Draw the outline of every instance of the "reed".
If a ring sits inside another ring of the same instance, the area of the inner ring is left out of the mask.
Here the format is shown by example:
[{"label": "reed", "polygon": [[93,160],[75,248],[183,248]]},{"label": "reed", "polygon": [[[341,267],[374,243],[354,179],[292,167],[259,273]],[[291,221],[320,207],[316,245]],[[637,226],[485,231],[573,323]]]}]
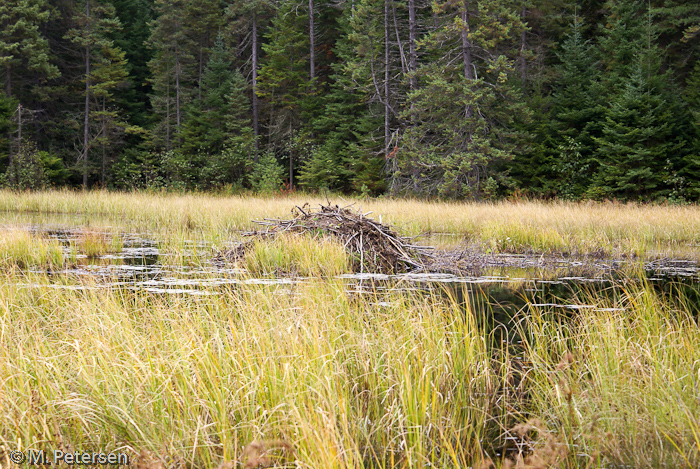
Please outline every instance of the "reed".
[{"label": "reed", "polygon": [[[455,242],[468,241],[481,244],[494,251],[547,253],[566,252],[575,254],[604,253],[619,256],[670,256],[698,258],[696,246],[700,243],[700,211],[696,205],[677,206],[582,202],[536,202],[532,201],[484,203],[468,202],[435,202],[399,199],[357,200],[337,197],[333,202],[342,206],[351,204],[385,223],[396,225],[402,235],[416,235],[427,232],[456,234]],[[147,231],[166,238],[174,233],[185,233],[192,237],[207,239],[218,237],[236,238],[240,230],[252,228],[252,219],[291,217],[290,209],[295,205],[326,203],[325,199],[313,195],[297,194],[281,197],[235,196],[229,197],[199,194],[176,195],[163,193],[123,193],[100,191],[88,192],[54,191],[27,193],[0,191],[0,220],[11,223],[20,219],[45,220],[70,214],[93,227],[116,225],[127,231]]]},{"label": "reed", "polygon": [[684,302],[679,291],[674,301],[660,297],[649,285],[617,285],[606,297],[585,295],[585,303],[596,306],[579,310],[571,317],[564,317],[552,310],[529,308],[522,322],[528,366],[527,379],[531,400],[524,409],[548,423],[567,446],[571,467],[629,466],[639,468],[672,467],[698,467],[700,460],[698,432],[700,364],[700,329],[691,304]]},{"label": "reed", "polygon": [[64,261],[64,255],[62,247],[57,241],[41,238],[26,231],[14,229],[0,233],[0,264],[4,267],[18,267],[21,269],[36,267],[55,267],[63,265]]},{"label": "reed", "polygon": [[350,272],[350,259],[343,246],[338,242],[327,237],[296,234],[279,235],[271,239],[263,239],[254,241],[246,254],[243,265],[251,275],[259,276],[278,275],[296,275],[304,277],[333,277]]}]

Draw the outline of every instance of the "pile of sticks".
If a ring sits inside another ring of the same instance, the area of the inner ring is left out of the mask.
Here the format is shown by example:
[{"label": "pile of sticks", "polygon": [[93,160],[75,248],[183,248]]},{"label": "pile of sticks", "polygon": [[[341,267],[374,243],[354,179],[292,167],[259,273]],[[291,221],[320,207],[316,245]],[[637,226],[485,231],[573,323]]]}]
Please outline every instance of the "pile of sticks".
[{"label": "pile of sticks", "polygon": [[[353,267],[356,272],[391,273],[404,272],[424,268],[431,255],[432,247],[411,244],[411,239],[400,236],[390,228],[367,216],[373,212],[352,211],[347,207],[324,205],[314,208],[306,204],[302,207],[296,206],[292,209],[293,219],[267,219],[253,222],[266,228],[245,233],[243,235],[259,238],[273,237],[288,233],[309,234],[313,236],[330,236],[335,238],[342,244],[353,259]],[[242,257],[245,248],[238,247],[236,252],[224,257]]]}]

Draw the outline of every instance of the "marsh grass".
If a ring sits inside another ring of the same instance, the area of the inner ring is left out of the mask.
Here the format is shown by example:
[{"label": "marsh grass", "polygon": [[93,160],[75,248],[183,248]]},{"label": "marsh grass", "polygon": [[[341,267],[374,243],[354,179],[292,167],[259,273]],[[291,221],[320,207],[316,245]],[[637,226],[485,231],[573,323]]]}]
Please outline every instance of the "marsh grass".
[{"label": "marsh grass", "polygon": [[[508,202],[486,203],[464,202],[439,202],[387,199],[361,200],[339,198],[331,202],[344,206],[350,204],[382,222],[396,226],[400,234],[411,236],[423,233],[456,233],[455,244],[465,240],[486,246],[496,252],[519,252],[589,254],[624,256],[699,257],[697,247],[700,243],[700,212],[696,205],[680,206],[582,202]],[[93,227],[115,224],[128,231],[148,231],[162,239],[183,234],[193,238],[210,239],[223,236],[228,239],[237,237],[240,230],[251,229],[253,219],[292,217],[291,210],[295,205],[327,203],[314,195],[297,194],[281,197],[232,196],[228,197],[196,194],[174,195],[155,193],[121,193],[101,191],[89,192],[54,191],[27,193],[0,191],[0,212],[5,211],[0,218],[15,220],[17,212],[44,216],[52,213],[62,217],[73,214],[91,222]]]},{"label": "marsh grass", "polygon": [[102,231],[98,231],[86,229],[81,231],[78,236],[74,241],[74,249],[90,258],[101,256],[106,254],[119,253],[123,248],[123,244],[121,237],[118,233],[107,233]]},{"label": "marsh grass", "polygon": [[[695,317],[686,312],[692,305],[664,300],[647,286],[618,286],[614,294],[579,299],[595,306],[567,315],[545,308],[529,307],[516,322],[525,348],[515,356],[512,343],[494,340],[494,331],[485,329],[491,313],[483,299],[445,289],[373,291],[362,295],[349,291],[343,279],[312,279],[295,285],[238,285],[219,289],[211,296],[163,295],[105,288],[95,280],[51,279],[39,274],[8,272],[0,284],[0,447],[13,448],[88,450],[123,447],[137,458],[158,460],[165,467],[215,467],[224,461],[245,464],[250,442],[284,442],[291,450],[283,455],[299,466],[340,468],[487,467],[490,460],[500,467],[694,467],[700,462],[698,430],[700,365],[700,334]],[[507,435],[519,438],[518,453],[503,450]]]},{"label": "marsh grass", "polygon": [[6,276],[0,290],[0,364],[0,444],[5,448],[58,448],[90,450],[121,447],[133,453],[158,454],[168,467],[179,462],[191,467],[214,467],[221,462],[241,460],[243,447],[251,442],[279,439],[288,442],[302,467],[423,467],[426,463],[459,468],[480,457],[482,440],[488,433],[488,417],[496,412],[494,397],[498,379],[489,368],[484,336],[475,325],[472,311],[457,311],[439,295],[408,295],[395,292],[384,298],[392,306],[376,307],[373,299],[349,295],[341,281],[315,282],[290,288],[275,286],[244,286],[209,297],[161,296],[96,288],[88,282],[81,291],[53,288],[42,277],[32,278],[33,287]]},{"label": "marsh grass", "polygon": [[0,233],[0,264],[4,267],[10,267],[15,266],[21,269],[33,267],[57,267],[63,265],[65,259],[62,247],[59,242],[41,238],[26,231],[20,230],[11,230]]},{"label": "marsh grass", "polygon": [[245,255],[243,265],[250,274],[256,276],[265,276],[273,274],[294,275],[305,277],[332,277],[351,272],[351,262],[345,248],[337,241],[321,235],[295,234],[291,233],[283,235],[255,240]]},{"label": "marsh grass", "polygon": [[603,297],[588,296],[585,302],[598,307],[579,310],[573,318],[565,318],[555,311],[530,308],[522,321],[529,367],[527,377],[531,401],[527,410],[557,428],[557,433],[573,450],[570,459],[581,467],[625,465],[637,468],[672,467],[698,467],[700,463],[697,416],[700,412],[700,333],[697,316],[690,314],[692,306],[682,300],[664,300],[647,285],[616,285],[614,294]]}]

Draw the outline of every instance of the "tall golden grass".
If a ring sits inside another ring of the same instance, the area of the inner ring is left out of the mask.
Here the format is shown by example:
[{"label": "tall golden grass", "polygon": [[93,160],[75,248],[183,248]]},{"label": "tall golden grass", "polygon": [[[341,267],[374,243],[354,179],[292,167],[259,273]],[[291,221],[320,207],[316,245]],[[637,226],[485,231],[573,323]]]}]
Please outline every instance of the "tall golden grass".
[{"label": "tall golden grass", "polygon": [[494,413],[497,378],[490,369],[484,339],[472,315],[436,295],[414,296],[397,293],[383,298],[385,306],[376,306],[377,297],[354,297],[340,281],[319,281],[294,287],[294,292],[279,286],[246,286],[205,297],[161,296],[104,289],[88,283],[80,290],[51,287],[43,277],[17,283],[15,278],[5,278],[0,289],[0,424],[0,444],[6,451],[15,448],[86,450],[124,448],[133,454],[157,454],[168,466],[182,463],[191,467],[213,467],[224,461],[239,460],[245,444],[279,438],[289,443],[302,467],[366,467],[373,462],[380,467],[417,467],[426,464],[462,466],[479,457],[488,419]]},{"label": "tall golden grass", "polygon": [[[9,467],[8,453],[14,449],[119,450],[130,453],[139,469],[236,467],[277,461],[289,467],[340,468],[497,467],[501,468],[700,467],[700,337],[697,308],[679,291],[670,298],[633,279],[600,294],[592,290],[579,296],[588,307],[563,316],[560,309],[530,305],[521,311],[510,328],[524,343],[499,341],[503,327],[492,330],[489,305],[474,293],[438,288],[376,289],[362,294],[336,275],[349,265],[339,246],[283,237],[277,245],[258,245],[248,267],[256,273],[304,268],[311,278],[289,285],[236,284],[230,287],[210,287],[208,296],[170,295],[106,287],[99,280],[49,276],[7,267],[0,275],[0,466]],[[495,250],[611,250],[618,253],[681,252],[694,243],[699,222],[695,207],[544,203],[457,204],[378,200],[361,203],[364,212],[398,225],[404,234],[429,230],[451,232]],[[226,241],[253,218],[282,216],[307,198],[266,199],[134,194],[52,192],[25,194],[0,191],[0,208],[89,215],[128,230],[153,230],[182,255],[193,240]],[[59,244],[18,230],[0,235],[3,266],[64,263]],[[17,212],[5,212],[4,221],[17,220]]]},{"label": "tall golden grass", "polygon": [[[337,197],[332,202],[342,206],[351,204],[371,216],[396,226],[404,235],[416,235],[427,232],[456,234],[456,242],[465,239],[480,244],[486,249],[502,252],[555,252],[592,253],[604,251],[614,255],[649,255],[697,257],[697,247],[700,242],[700,211],[697,206],[647,205],[607,203],[537,202],[508,202],[486,203],[464,202],[438,202],[386,199],[360,200]],[[282,197],[220,196],[194,194],[176,195],[153,193],[136,193],[51,191],[31,193],[0,191],[0,220],[11,222],[19,217],[18,213],[31,214],[35,219],[68,214],[79,215],[85,224],[116,224],[127,230],[147,230],[164,234],[182,233],[215,242],[237,235],[238,231],[253,226],[251,220],[269,217],[289,217],[294,205],[326,203],[326,199],[300,194]]]},{"label": "tall golden grass", "polygon": [[[516,344],[497,341],[484,328],[490,311],[474,297],[466,305],[451,290],[393,291],[358,295],[340,279],[312,280],[295,285],[239,285],[210,296],[160,295],[101,287],[97,282],[60,279],[57,285],[42,275],[8,273],[0,285],[0,461],[16,448],[98,451],[121,448],[147,467],[213,468],[227,461],[244,464],[252,443],[281,442],[291,449],[288,463],[297,467],[359,468],[476,467],[618,467],[696,467],[700,464],[699,427],[700,332],[689,303],[664,301],[648,286],[628,286],[615,296],[590,298],[599,308],[582,309],[569,318],[542,306],[523,309],[519,332],[524,342],[521,358],[512,353]],[[520,442],[504,452],[510,436]]]}]

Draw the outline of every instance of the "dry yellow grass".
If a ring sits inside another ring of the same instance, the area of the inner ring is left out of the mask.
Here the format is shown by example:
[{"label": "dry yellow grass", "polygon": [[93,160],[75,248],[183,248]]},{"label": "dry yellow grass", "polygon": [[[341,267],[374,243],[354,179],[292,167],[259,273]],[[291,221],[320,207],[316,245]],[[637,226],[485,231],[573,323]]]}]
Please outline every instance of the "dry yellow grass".
[{"label": "dry yellow grass", "polygon": [[[415,235],[426,232],[454,234],[455,243],[464,240],[479,243],[487,250],[515,252],[558,252],[587,253],[603,251],[616,255],[651,255],[695,257],[700,240],[700,208],[694,205],[684,206],[649,205],[607,203],[535,202],[507,202],[489,203],[463,202],[439,202],[381,199],[363,201],[350,199],[334,198],[331,203],[342,205],[351,204],[385,223],[395,224],[403,235]],[[251,220],[269,217],[290,217],[294,205],[326,203],[326,199],[300,194],[274,198],[243,196],[227,197],[195,194],[181,195],[134,193],[53,191],[32,193],[1,191],[0,196],[0,221],[13,222],[21,212],[49,217],[53,214],[75,214],[94,224],[116,224],[127,230],[149,230],[168,236],[197,236],[213,241],[235,237],[240,230],[252,227]]]},{"label": "dry yellow grass", "polygon": [[57,241],[53,240],[43,239],[25,230],[13,229],[8,231],[0,232],[0,266],[5,267],[18,267],[22,269],[41,266],[42,267],[57,267],[62,265],[64,261],[64,254],[61,246]]}]

